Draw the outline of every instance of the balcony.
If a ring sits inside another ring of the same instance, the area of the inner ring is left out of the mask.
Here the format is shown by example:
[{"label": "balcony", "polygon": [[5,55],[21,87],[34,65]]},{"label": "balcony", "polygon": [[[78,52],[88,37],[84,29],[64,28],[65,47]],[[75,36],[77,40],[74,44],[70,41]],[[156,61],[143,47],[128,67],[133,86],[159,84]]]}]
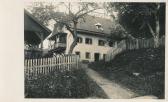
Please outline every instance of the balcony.
[{"label": "balcony", "polygon": [[66,43],[60,42],[59,43],[53,44],[49,46],[49,50],[48,55],[52,55],[54,53],[60,54],[65,52],[66,47]]},{"label": "balcony", "polygon": [[66,43],[59,42],[59,43],[54,44],[49,47],[49,49],[64,48],[66,48]]}]

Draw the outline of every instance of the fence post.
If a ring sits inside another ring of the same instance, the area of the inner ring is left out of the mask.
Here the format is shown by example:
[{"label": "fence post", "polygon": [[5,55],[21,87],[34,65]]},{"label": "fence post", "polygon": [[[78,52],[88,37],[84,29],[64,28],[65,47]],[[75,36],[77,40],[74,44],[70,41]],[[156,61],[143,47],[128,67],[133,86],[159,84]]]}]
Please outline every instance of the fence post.
[{"label": "fence post", "polygon": [[50,61],[49,66],[49,74],[51,72],[52,62],[52,58],[49,58],[49,63]]},{"label": "fence post", "polygon": [[28,60],[25,60],[25,64],[26,63],[24,67],[25,67],[25,72],[24,73],[26,74],[25,77],[28,76],[28,79],[29,78],[28,74],[29,76],[29,71],[28,73],[29,70],[28,69],[29,65]]},{"label": "fence post", "polygon": [[47,74],[46,71],[47,59],[48,58],[44,58],[44,60],[45,64],[44,62],[45,66],[43,69],[45,74]]},{"label": "fence post", "polygon": [[62,62],[63,62],[62,66],[64,66],[62,68],[64,69],[62,69],[64,72],[67,67],[68,69],[68,60],[67,62],[68,55],[67,55],[63,57],[62,58]]},{"label": "fence post", "polygon": [[53,71],[54,71],[55,68],[58,67],[58,70],[62,70],[64,71],[66,70],[71,71],[72,68],[79,69],[79,56],[77,55],[68,55],[66,56],[62,56],[50,58],[46,58],[34,59],[25,59],[24,64],[24,72],[26,76],[24,77],[29,77],[27,78],[34,76],[38,76],[40,74],[45,74],[45,75]]},{"label": "fence post", "polygon": [[70,56],[68,56],[68,72],[70,68]]},{"label": "fence post", "polygon": [[24,63],[24,77],[27,73],[27,68],[25,67],[29,66],[27,64],[27,60],[25,60]]},{"label": "fence post", "polygon": [[138,49],[139,48],[138,43],[138,39],[136,39],[136,49]]},{"label": "fence post", "polygon": [[77,55],[77,69],[79,69],[79,55]]},{"label": "fence post", "polygon": [[36,68],[35,74],[37,77],[38,73],[38,68],[36,67],[37,65],[37,59],[34,59],[35,62],[34,63],[35,68],[34,66],[35,70]]},{"label": "fence post", "polygon": [[60,57],[58,57],[58,70],[60,70]]}]

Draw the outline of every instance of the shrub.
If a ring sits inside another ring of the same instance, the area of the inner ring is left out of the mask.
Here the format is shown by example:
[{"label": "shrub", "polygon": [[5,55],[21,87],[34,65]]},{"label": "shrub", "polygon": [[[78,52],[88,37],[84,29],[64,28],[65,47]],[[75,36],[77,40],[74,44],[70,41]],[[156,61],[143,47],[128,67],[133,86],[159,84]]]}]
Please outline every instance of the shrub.
[{"label": "shrub", "polygon": [[[104,98],[105,96],[103,92],[96,84],[96,83],[91,80],[85,73],[83,69],[79,69],[79,70],[68,71],[60,72],[56,71],[47,75],[44,75],[42,74],[37,77],[32,78],[34,79],[28,80],[29,79],[25,78],[25,97],[28,98],[84,98],[94,96],[98,96]],[[95,90],[99,90],[99,93],[98,91],[96,92]]]}]

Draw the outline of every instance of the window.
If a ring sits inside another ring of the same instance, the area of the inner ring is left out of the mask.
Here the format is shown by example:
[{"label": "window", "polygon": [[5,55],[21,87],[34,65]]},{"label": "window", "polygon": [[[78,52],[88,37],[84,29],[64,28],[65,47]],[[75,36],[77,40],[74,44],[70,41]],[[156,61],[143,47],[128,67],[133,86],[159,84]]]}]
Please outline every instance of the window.
[{"label": "window", "polygon": [[80,58],[80,52],[75,52],[77,56],[78,54]]},{"label": "window", "polygon": [[86,44],[92,44],[92,39],[90,38],[86,38],[85,41]]},{"label": "window", "polygon": [[106,54],[103,54],[103,60],[105,60]]},{"label": "window", "polygon": [[101,40],[99,40],[98,43],[99,46],[104,46],[105,45],[105,41]]},{"label": "window", "polygon": [[96,28],[102,30],[103,32],[103,27],[102,26],[99,22],[95,24]]},{"label": "window", "polygon": [[86,52],[86,59],[90,59],[90,53],[88,52]]},{"label": "window", "polygon": [[82,39],[83,40],[81,37],[77,37],[77,41],[78,43],[82,43]]}]

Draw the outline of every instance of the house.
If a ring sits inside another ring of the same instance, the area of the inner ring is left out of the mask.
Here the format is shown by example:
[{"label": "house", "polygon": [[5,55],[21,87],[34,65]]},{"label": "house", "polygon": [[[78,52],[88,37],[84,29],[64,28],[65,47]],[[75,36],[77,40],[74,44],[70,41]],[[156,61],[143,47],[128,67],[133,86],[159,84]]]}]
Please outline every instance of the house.
[{"label": "house", "polygon": [[[85,22],[78,23],[77,28],[77,36],[78,36],[77,40],[77,44],[74,49],[73,52],[73,54],[75,54],[79,55],[81,61],[82,60],[86,60],[90,62],[94,61],[98,61],[104,59],[106,59],[105,58],[107,51],[108,51],[114,47],[109,46],[108,36],[109,36],[111,31],[110,28],[110,27],[114,26],[111,20],[103,18],[98,17],[94,17],[87,15],[85,18]],[[70,46],[73,41],[73,37],[71,33],[67,30],[65,26],[60,30],[56,23],[51,37],[49,39],[49,44],[50,52],[57,54],[61,54],[62,53],[67,54],[69,50]]]},{"label": "house", "polygon": [[[43,40],[52,32],[40,22],[31,14],[28,11],[24,10],[24,48],[25,58],[33,58],[42,57],[43,53]],[[38,46],[41,45],[40,47]]]}]

